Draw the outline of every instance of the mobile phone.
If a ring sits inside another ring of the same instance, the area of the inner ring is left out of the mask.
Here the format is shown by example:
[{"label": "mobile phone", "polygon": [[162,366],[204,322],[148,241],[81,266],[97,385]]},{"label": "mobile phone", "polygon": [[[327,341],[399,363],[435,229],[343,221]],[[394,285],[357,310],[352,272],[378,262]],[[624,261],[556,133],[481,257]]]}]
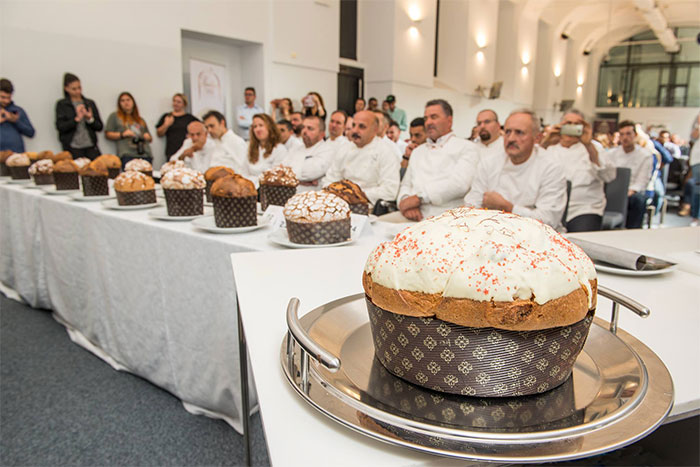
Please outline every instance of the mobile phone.
[{"label": "mobile phone", "polygon": [[304,107],[313,107],[314,105],[314,100],[312,96],[307,96],[303,99],[303,103]]},{"label": "mobile phone", "polygon": [[574,136],[581,136],[583,133],[583,124],[565,124],[561,126],[560,133],[561,135]]}]

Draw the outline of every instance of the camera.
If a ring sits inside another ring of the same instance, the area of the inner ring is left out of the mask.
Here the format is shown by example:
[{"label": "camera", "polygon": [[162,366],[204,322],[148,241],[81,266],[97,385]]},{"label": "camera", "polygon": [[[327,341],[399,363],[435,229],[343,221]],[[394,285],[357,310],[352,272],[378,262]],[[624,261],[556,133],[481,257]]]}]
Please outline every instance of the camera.
[{"label": "camera", "polygon": [[560,134],[570,136],[581,136],[583,133],[583,124],[565,124],[561,126]]},{"label": "camera", "polygon": [[144,144],[145,140],[142,136],[137,136],[132,139],[132,143],[137,146],[137,153],[138,155],[142,155],[145,153],[145,149]]}]

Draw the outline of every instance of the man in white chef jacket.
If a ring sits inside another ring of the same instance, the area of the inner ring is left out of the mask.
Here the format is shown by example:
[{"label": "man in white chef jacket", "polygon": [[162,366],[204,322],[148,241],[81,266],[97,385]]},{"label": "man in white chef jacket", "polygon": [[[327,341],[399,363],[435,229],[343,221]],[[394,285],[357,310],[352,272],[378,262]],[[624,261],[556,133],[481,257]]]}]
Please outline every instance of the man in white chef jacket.
[{"label": "man in white chef jacket", "polygon": [[504,152],[481,160],[470,190],[464,199],[464,204],[475,207],[498,210],[536,219],[557,229],[561,229],[561,220],[566,201],[566,182],[562,170],[557,162],[540,147],[535,145],[535,139],[539,130],[539,119],[533,111],[525,109],[512,112],[505,122],[504,137]]},{"label": "man in white chef jacket", "polygon": [[303,121],[302,139],[305,147],[295,149],[285,157],[283,164],[291,167],[300,182],[301,191],[307,191],[319,186],[320,180],[325,176],[333,158],[335,146],[323,139],[325,132],[325,123],[319,116],[306,116]]},{"label": "man in white chef jacket", "polygon": [[413,149],[408,167],[402,180],[397,200],[400,212],[406,219],[419,221],[426,217],[436,215],[448,209],[462,205],[462,200],[471,186],[473,177],[476,172],[479,158],[475,144],[456,135],[452,130],[453,119],[452,108],[446,100],[437,99],[427,102],[424,113],[424,123],[428,138],[425,143]]},{"label": "man in white chef jacket", "polygon": [[226,120],[223,114],[217,111],[210,111],[204,115],[203,122],[208,132],[208,139],[211,139],[214,144],[214,151],[210,162],[210,166],[226,166],[231,168],[238,173],[242,173],[245,167],[248,148],[248,144],[239,136],[235,134],[232,130],[227,128]]},{"label": "man in white chef jacket", "polygon": [[503,138],[501,134],[501,127],[496,112],[490,109],[485,109],[478,113],[476,121],[476,128],[478,136],[478,142],[476,142],[480,158],[489,156],[493,154],[503,151]]},{"label": "man in white chef jacket", "polygon": [[204,173],[210,166],[215,149],[215,145],[211,138],[208,138],[206,129],[203,123],[199,121],[193,121],[187,127],[187,137],[178,151],[171,156],[170,161],[181,160],[185,163],[185,166]]}]

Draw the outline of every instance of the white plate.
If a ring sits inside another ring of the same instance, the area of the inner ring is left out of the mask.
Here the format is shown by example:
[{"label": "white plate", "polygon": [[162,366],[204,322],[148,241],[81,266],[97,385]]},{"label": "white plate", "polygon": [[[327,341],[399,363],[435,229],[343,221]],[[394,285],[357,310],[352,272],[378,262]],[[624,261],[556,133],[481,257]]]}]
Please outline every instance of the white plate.
[{"label": "white plate", "polygon": [[216,226],[214,216],[205,216],[199,217],[193,220],[192,223],[197,228],[213,233],[221,234],[238,233],[242,233],[256,230],[267,226],[267,220],[258,214],[257,225],[253,226],[222,228]]},{"label": "white plate", "polygon": [[281,246],[292,248],[327,248],[348,245],[354,242],[354,238],[348,241],[330,244],[302,244],[294,243],[289,240],[286,228],[281,228],[271,233],[268,237],[269,240]]},{"label": "white plate", "polygon": [[110,199],[116,197],[113,195],[109,195],[89,196],[85,196],[82,192],[73,193],[69,196],[76,201],[83,202],[100,201]]},{"label": "white plate", "polygon": [[32,183],[33,181],[31,178],[29,179],[10,179],[6,181],[6,183],[11,184],[16,184],[20,185]]},{"label": "white plate", "polygon": [[154,203],[134,205],[119,205],[116,197],[111,199],[104,200],[100,202],[105,208],[116,210],[138,210],[149,209],[161,205],[158,202]]},{"label": "white plate", "polygon": [[204,205],[206,207],[213,207],[213,202],[206,201],[206,200],[205,198]]},{"label": "white plate", "polygon": [[74,193],[80,192],[80,190],[79,189],[69,190],[57,190],[55,185],[48,185],[46,186],[42,186],[41,188],[46,194],[51,195],[70,195]]},{"label": "white plate", "polygon": [[617,275],[628,276],[635,276],[639,277],[644,276],[651,276],[665,274],[677,270],[677,265],[675,264],[666,268],[653,270],[645,270],[639,271],[622,268],[594,263],[595,269],[599,271]]},{"label": "white plate", "polygon": [[204,208],[204,214],[200,215],[190,216],[169,216],[167,212],[167,207],[162,207],[148,212],[148,216],[155,219],[169,221],[190,221],[199,217],[210,215],[213,214],[211,210]]},{"label": "white plate", "polygon": [[49,185],[42,185],[30,184],[28,185],[24,185],[23,188],[26,189],[37,189],[41,190],[43,186],[44,187]]}]

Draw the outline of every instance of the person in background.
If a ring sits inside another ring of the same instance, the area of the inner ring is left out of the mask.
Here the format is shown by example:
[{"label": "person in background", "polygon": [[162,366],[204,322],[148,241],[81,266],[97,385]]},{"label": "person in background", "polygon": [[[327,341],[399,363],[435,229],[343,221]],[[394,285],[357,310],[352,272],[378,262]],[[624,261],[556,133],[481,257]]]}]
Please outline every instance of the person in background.
[{"label": "person in background", "polygon": [[208,139],[211,139],[214,145],[214,150],[210,166],[226,166],[232,168],[235,172],[240,173],[244,170],[248,144],[239,136],[235,134],[232,130],[227,128],[227,123],[224,115],[217,111],[213,110],[205,114],[203,118],[203,122],[208,133]]},{"label": "person in background", "polygon": [[385,100],[382,103],[381,107],[381,111],[387,113],[387,115],[389,114],[390,106],[389,102]]},{"label": "person in background", "polygon": [[695,119],[691,128],[690,140],[689,161],[690,170],[685,183],[683,201],[679,211],[679,215],[684,216],[690,215],[693,219],[690,226],[697,226],[700,215],[700,112]]},{"label": "person in background", "polygon": [[400,139],[401,131],[398,122],[391,120],[386,135],[391,141],[395,143],[399,150],[400,154],[404,154],[408,143],[405,141]]},{"label": "person in background", "polygon": [[303,128],[303,120],[304,116],[302,112],[295,111],[290,114],[290,121],[293,127],[294,134],[300,141],[301,135]]},{"label": "person in background", "polygon": [[110,114],[105,125],[105,135],[107,139],[116,142],[116,155],[122,159],[122,166],[133,159],[140,158],[152,162],[152,155],[150,145],[152,138],[145,120],[140,116],[138,108],[132,95],[128,92],[122,92],[119,96],[117,102],[117,111]]},{"label": "person in background", "polygon": [[366,103],[364,98],[357,98],[354,105],[355,113],[356,113],[360,111],[365,110],[366,104]]},{"label": "person in background", "polygon": [[170,161],[182,160],[186,166],[203,173],[211,166],[211,163],[216,147],[212,139],[208,137],[207,131],[203,123],[196,119],[187,126],[188,134],[180,149],[170,157]]},{"label": "person in background", "polygon": [[277,123],[277,127],[280,134],[280,140],[285,147],[288,152],[290,152],[298,148],[303,148],[304,146],[302,140],[295,135],[294,131],[294,127],[289,120],[279,120]]},{"label": "person in background", "polygon": [[304,110],[304,116],[317,116],[321,118],[325,121],[327,114],[322,96],[318,93],[312,91],[302,98],[302,103]]},{"label": "person in background", "polygon": [[349,141],[344,135],[347,119],[350,118],[344,110],[336,110],[331,115],[328,127],[328,138],[327,142],[341,144]]},{"label": "person in background", "polygon": [[24,153],[24,144],[22,135],[30,138],[34,136],[35,131],[25,111],[11,100],[14,88],[10,80],[3,78],[0,81],[0,150],[10,150],[16,153]]},{"label": "person in background", "polygon": [[160,118],[156,124],[157,135],[161,137],[165,136],[166,143],[165,150],[166,160],[170,158],[182,145],[187,136],[187,128],[190,123],[198,119],[186,111],[188,103],[187,97],[181,93],[175,93],[172,98],[172,111],[164,113]]},{"label": "person in background", "polygon": [[490,109],[481,110],[477,115],[476,124],[476,130],[478,138],[475,142],[479,151],[480,158],[489,156],[493,154],[503,151],[503,138],[501,134],[501,127],[496,112]]},{"label": "person in background", "polygon": [[93,100],[83,97],[81,83],[78,77],[71,73],[65,73],[63,78],[64,98],[57,101],[55,109],[55,123],[63,150],[69,151],[75,159],[81,157],[86,157],[92,160],[98,157],[101,153],[97,144],[97,133],[103,129],[103,123]]},{"label": "person in background", "polygon": [[659,134],[658,140],[675,160],[681,157],[681,151],[680,146],[675,143],[671,140],[671,136],[669,130],[662,130]]},{"label": "person in background", "polygon": [[407,127],[407,119],[406,114],[404,110],[396,107],[396,97],[392,94],[387,96],[386,100],[389,106],[388,112],[392,120],[394,120],[398,124],[400,131],[406,131]]},{"label": "person in background", "polygon": [[294,110],[293,104],[290,98],[283,98],[279,99],[275,99],[270,102],[271,110],[270,114],[273,119],[277,121],[280,120],[289,120]]},{"label": "person in background", "polygon": [[377,110],[373,112],[377,118],[378,123],[377,132],[377,136],[381,139],[382,143],[386,145],[396,157],[397,161],[401,159],[402,153],[396,143],[387,136],[387,132],[391,123],[391,119],[388,113],[383,111]]},{"label": "person in background", "polygon": [[248,150],[246,162],[246,169],[243,175],[253,181],[257,188],[259,184],[259,178],[262,173],[279,164],[283,161],[287,154],[287,150],[281,140],[278,128],[270,116],[263,113],[254,116],[250,130]]},{"label": "person in background", "polygon": [[419,117],[412,120],[409,128],[410,140],[402,157],[400,168],[400,178],[403,179],[409,163],[413,150],[427,141],[427,134],[425,128],[425,121],[423,117]]},{"label": "person in background", "polygon": [[309,116],[304,118],[304,129],[302,132],[302,137],[304,144],[303,148],[298,148],[285,156],[284,165],[290,166],[295,173],[302,186],[309,187],[317,187],[320,181],[325,175],[332,161],[335,152],[335,148],[332,142],[324,141],[323,137],[325,133],[325,123],[320,117],[314,116]]},{"label": "person in background", "polygon": [[354,121],[354,117],[349,115],[346,121],[344,132],[344,136],[349,139],[349,135],[352,129],[352,126]]},{"label": "person in background", "polygon": [[247,140],[249,137],[249,131],[252,124],[252,119],[254,115],[264,113],[264,110],[256,104],[256,91],[254,87],[246,87],[244,91],[244,104],[237,107],[237,132],[243,139]]},{"label": "person in background", "polygon": [[376,98],[372,97],[370,97],[370,99],[368,101],[368,105],[366,110],[373,111],[377,110],[378,108],[378,102]]}]

